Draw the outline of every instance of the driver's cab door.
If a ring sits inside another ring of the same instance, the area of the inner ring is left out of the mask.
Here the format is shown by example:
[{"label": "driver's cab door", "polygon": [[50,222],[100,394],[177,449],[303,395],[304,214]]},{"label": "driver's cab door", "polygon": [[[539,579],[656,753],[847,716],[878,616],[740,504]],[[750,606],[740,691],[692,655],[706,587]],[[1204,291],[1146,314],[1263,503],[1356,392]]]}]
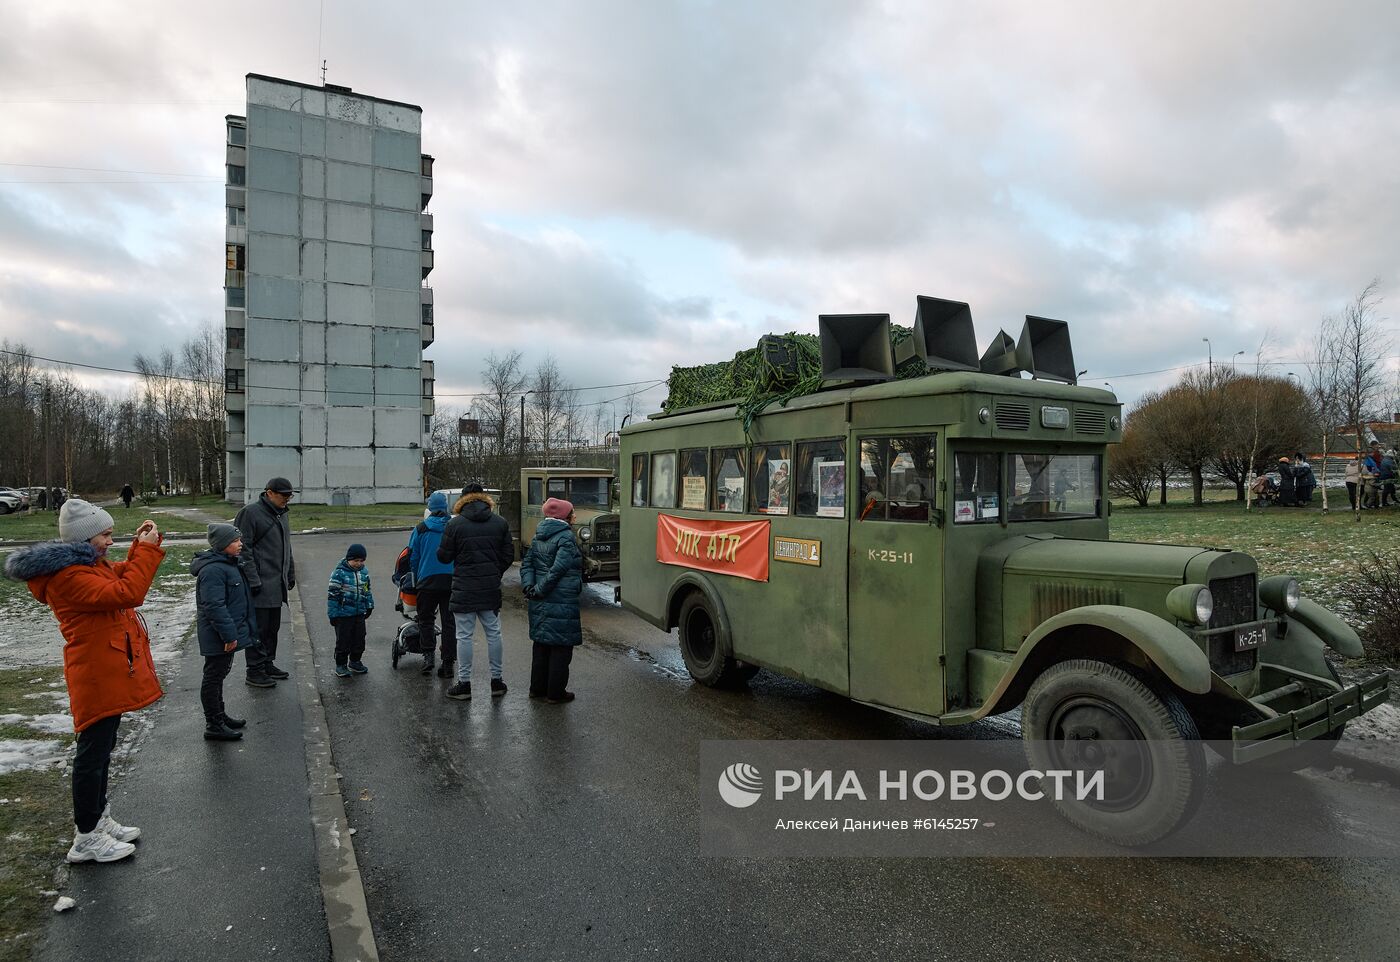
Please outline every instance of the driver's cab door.
[{"label": "driver's cab door", "polygon": [[945,711],[942,622],[943,598],[943,516],[939,508],[939,438],[933,428],[879,432],[853,431],[848,443],[853,462],[848,571],[848,648],[850,695],[854,699],[926,715],[937,715]]}]

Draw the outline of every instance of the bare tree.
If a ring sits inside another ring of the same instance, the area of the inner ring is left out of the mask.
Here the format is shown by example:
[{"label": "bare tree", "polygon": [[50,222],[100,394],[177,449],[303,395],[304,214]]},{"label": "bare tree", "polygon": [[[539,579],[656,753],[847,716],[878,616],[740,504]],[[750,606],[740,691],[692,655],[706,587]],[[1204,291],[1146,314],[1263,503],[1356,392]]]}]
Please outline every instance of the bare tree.
[{"label": "bare tree", "polygon": [[530,405],[533,430],[538,432],[545,466],[550,464],[551,449],[561,442],[567,445],[572,443],[573,422],[576,416],[576,392],[560,371],[556,360],[552,355],[548,355],[538,363],[530,381]]},{"label": "bare tree", "polygon": [[479,402],[491,443],[487,455],[486,476],[494,486],[504,489],[512,487],[520,466],[520,460],[515,450],[523,451],[524,427],[518,424],[519,432],[514,436],[522,441],[518,446],[512,445],[512,426],[516,421],[516,406],[525,388],[526,378],[522,370],[522,354],[518,351],[512,351],[502,356],[492,353],[486,357],[482,373],[485,395]]},{"label": "bare tree", "polygon": [[1342,390],[1341,369],[1342,338],[1338,329],[1340,324],[1338,317],[1330,316],[1323,318],[1313,343],[1312,357],[1309,364],[1307,387],[1321,442],[1321,473],[1319,479],[1324,514],[1330,511],[1328,496],[1328,458],[1338,439],[1338,427],[1347,419],[1341,403]]},{"label": "bare tree", "polygon": [[[1376,405],[1384,399],[1386,380],[1383,360],[1389,352],[1390,341],[1375,311],[1380,303],[1378,279],[1373,279],[1354,300],[1347,304],[1331,331],[1337,342],[1337,407],[1354,435],[1355,455],[1360,460],[1366,440],[1366,423],[1375,412]],[[1354,514],[1359,521],[1362,499],[1358,496]]]}]

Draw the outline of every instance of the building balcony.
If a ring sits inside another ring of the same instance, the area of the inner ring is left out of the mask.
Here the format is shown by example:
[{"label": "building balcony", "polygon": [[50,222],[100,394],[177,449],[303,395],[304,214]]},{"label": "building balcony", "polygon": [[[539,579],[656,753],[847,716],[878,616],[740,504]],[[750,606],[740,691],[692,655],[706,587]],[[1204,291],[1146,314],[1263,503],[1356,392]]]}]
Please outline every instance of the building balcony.
[{"label": "building balcony", "polygon": [[246,227],[226,226],[226,244],[235,244],[241,246],[246,246],[247,240],[247,231]]},{"label": "building balcony", "polygon": [[424,350],[432,345],[435,339],[434,326],[431,322],[426,322],[421,324],[421,345]]},{"label": "building balcony", "polygon": [[433,178],[430,176],[421,177],[420,196],[421,194],[421,205],[420,210],[425,210],[431,200],[433,193]]},{"label": "building balcony", "polygon": [[420,215],[420,230],[431,233],[434,229],[434,215],[423,211]]},{"label": "building balcony", "polygon": [[422,279],[426,279],[433,269],[434,265],[434,252],[431,250],[422,250]]},{"label": "building balcony", "polygon": [[230,452],[241,452],[245,450],[246,446],[246,435],[242,433],[228,433],[226,436],[226,450]]},{"label": "building balcony", "polygon": [[246,208],[246,188],[242,186],[226,186],[226,200],[225,207]]},{"label": "building balcony", "polygon": [[423,398],[422,401],[421,413],[427,417],[432,417],[435,413],[435,400],[431,398]]},{"label": "building balcony", "polygon": [[243,392],[226,391],[225,396],[225,412],[246,412],[246,398]]},{"label": "building balcony", "polygon": [[240,146],[228,145],[226,148],[226,164],[236,166],[246,166],[247,158],[247,152],[246,147]]}]

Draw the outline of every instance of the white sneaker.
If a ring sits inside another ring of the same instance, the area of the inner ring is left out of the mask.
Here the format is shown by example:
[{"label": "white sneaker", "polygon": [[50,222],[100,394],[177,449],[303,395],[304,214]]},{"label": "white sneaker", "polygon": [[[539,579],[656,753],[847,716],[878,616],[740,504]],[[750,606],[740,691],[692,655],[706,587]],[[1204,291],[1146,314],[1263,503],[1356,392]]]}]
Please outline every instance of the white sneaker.
[{"label": "white sneaker", "polygon": [[135,846],[128,843],[119,841],[99,829],[88,833],[76,832],[74,842],[67,853],[66,858],[69,863],[79,863],[91,861],[104,862],[112,862],[126,858],[135,852]]},{"label": "white sneaker", "polygon": [[97,825],[95,830],[103,832],[120,842],[128,843],[133,842],[141,836],[141,829],[134,826],[123,826],[110,816],[110,805],[103,813]]}]

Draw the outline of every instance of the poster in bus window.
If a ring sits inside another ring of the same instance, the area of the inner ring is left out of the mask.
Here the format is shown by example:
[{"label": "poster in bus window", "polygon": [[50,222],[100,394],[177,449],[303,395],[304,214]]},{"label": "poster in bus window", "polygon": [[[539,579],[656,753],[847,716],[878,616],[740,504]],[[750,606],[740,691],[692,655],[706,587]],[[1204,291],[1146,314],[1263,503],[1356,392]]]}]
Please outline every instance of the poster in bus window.
[{"label": "poster in bus window", "polygon": [[682,509],[704,510],[706,506],[706,482],[704,476],[687,476],[682,479]]},{"label": "poster in bus window", "polygon": [[735,477],[721,478],[717,493],[718,504],[721,511],[733,512],[742,511],[744,502],[744,479],[741,475]]},{"label": "poster in bus window", "polygon": [[999,519],[999,497],[994,494],[992,495],[980,495],[977,500],[978,516],[978,520]]},{"label": "poster in bus window", "polygon": [[816,515],[823,517],[844,517],[845,481],[845,460],[816,461],[813,468],[815,485],[818,496]]},{"label": "poster in bus window", "polygon": [[967,523],[977,521],[976,508],[976,502],[973,500],[957,500],[955,503],[955,514],[954,519],[955,523]]},{"label": "poster in bus window", "polygon": [[769,459],[768,464],[768,482],[769,486],[767,504],[764,512],[770,514],[784,515],[788,514],[787,491],[789,484],[790,463],[788,459]]}]

